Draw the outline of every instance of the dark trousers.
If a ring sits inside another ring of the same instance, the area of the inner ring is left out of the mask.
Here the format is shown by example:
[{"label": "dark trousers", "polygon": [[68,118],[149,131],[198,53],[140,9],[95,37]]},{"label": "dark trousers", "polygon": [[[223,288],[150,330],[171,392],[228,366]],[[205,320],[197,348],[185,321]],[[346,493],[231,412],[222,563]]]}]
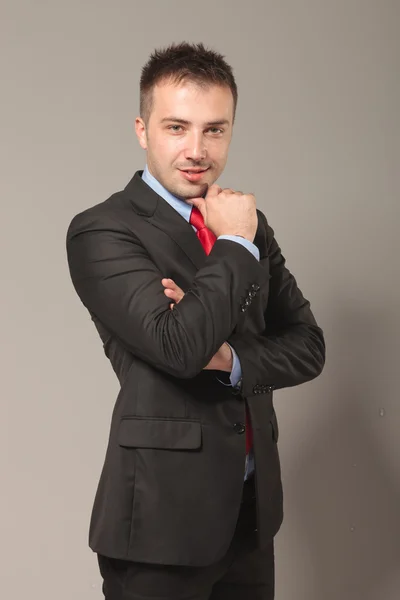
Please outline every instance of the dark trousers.
[{"label": "dark trousers", "polygon": [[272,539],[268,548],[262,551],[257,548],[256,539],[256,506],[253,480],[244,484],[242,503],[235,533],[227,554],[217,563],[204,567],[172,566],[141,563],[109,558],[98,554],[100,571],[103,578],[103,592],[106,600],[273,600],[275,584],[274,551],[274,543]]}]

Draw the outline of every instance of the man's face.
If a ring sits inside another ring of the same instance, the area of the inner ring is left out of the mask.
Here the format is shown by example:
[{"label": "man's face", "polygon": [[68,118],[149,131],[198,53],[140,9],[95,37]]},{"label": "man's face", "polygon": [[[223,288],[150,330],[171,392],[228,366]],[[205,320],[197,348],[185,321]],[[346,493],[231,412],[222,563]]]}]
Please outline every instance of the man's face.
[{"label": "man's face", "polygon": [[[155,86],[153,93],[153,105],[147,127],[141,118],[137,118],[135,125],[140,144],[147,152],[147,163],[151,174],[172,194],[183,199],[188,199],[202,196],[210,185],[216,181],[224,169],[227,160],[229,147],[232,135],[233,117],[233,97],[229,87],[213,85],[203,89],[189,81],[180,84],[164,83]],[[203,171],[194,173],[191,169]]]}]

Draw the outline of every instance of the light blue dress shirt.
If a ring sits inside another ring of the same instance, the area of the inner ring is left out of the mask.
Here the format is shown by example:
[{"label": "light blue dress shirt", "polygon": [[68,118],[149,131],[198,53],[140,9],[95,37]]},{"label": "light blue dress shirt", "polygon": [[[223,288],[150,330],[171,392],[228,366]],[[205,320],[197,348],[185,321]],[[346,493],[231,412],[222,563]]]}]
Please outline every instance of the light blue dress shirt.
[{"label": "light blue dress shirt", "polygon": [[[192,209],[192,206],[172,194],[151,174],[146,165],[142,175],[143,181],[168,203],[189,223]],[[253,243],[246,239],[239,236],[231,235],[221,235],[216,239],[227,239],[241,244],[249,250],[258,261],[260,258],[259,249]],[[231,348],[233,360],[232,365],[232,370],[230,374],[231,385],[236,386],[242,376],[240,361],[237,354],[233,348],[228,344]],[[254,457],[251,450],[246,458],[245,473],[245,480],[254,472]],[[225,383],[218,379],[224,385],[230,385]],[[196,228],[192,225],[195,232]]]}]

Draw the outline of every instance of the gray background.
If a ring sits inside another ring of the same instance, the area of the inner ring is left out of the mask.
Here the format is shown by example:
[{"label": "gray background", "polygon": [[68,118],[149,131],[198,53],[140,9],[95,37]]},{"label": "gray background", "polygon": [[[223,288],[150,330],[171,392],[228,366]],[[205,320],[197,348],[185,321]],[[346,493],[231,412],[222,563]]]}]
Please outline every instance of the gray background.
[{"label": "gray background", "polygon": [[285,522],[276,539],[277,600],[396,600],[400,596],[399,357],[399,108],[399,2],[384,0],[201,2],[146,2],[93,0],[45,1],[1,1],[1,253],[3,361],[1,415],[1,595],[8,600],[88,600],[102,598],[95,555],[87,548],[88,520],[107,442],[109,422],[118,384],[90,318],[73,291],[66,264],[65,235],[71,216],[124,187],[136,169],[143,168],[145,157],[134,135],[140,70],[153,48],[175,41],[202,41],[223,53],[233,66],[239,88],[239,106],[228,166],[220,183],[255,193],[259,207],[266,213],[291,268],[325,332],[328,348],[326,369],[317,381],[275,394],[285,492]]}]

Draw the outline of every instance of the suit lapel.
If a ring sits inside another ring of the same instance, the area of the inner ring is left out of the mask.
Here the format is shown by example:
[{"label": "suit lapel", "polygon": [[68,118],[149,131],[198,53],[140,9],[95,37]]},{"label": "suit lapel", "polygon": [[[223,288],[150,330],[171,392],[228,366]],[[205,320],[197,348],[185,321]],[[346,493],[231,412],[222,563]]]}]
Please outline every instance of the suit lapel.
[{"label": "suit lapel", "polygon": [[191,224],[186,221],[170,204],[160,197],[157,207],[153,215],[147,219],[152,225],[158,228],[171,237],[191,261],[197,269],[203,268],[206,258],[206,254]]},{"label": "suit lapel", "polygon": [[136,213],[140,214],[147,222],[161,230],[166,234],[179,246],[181,250],[189,259],[198,271],[204,264],[206,257],[204,250],[191,224],[186,221],[173,207],[146,184],[141,178],[143,171],[137,171],[124,190],[131,202]]}]

